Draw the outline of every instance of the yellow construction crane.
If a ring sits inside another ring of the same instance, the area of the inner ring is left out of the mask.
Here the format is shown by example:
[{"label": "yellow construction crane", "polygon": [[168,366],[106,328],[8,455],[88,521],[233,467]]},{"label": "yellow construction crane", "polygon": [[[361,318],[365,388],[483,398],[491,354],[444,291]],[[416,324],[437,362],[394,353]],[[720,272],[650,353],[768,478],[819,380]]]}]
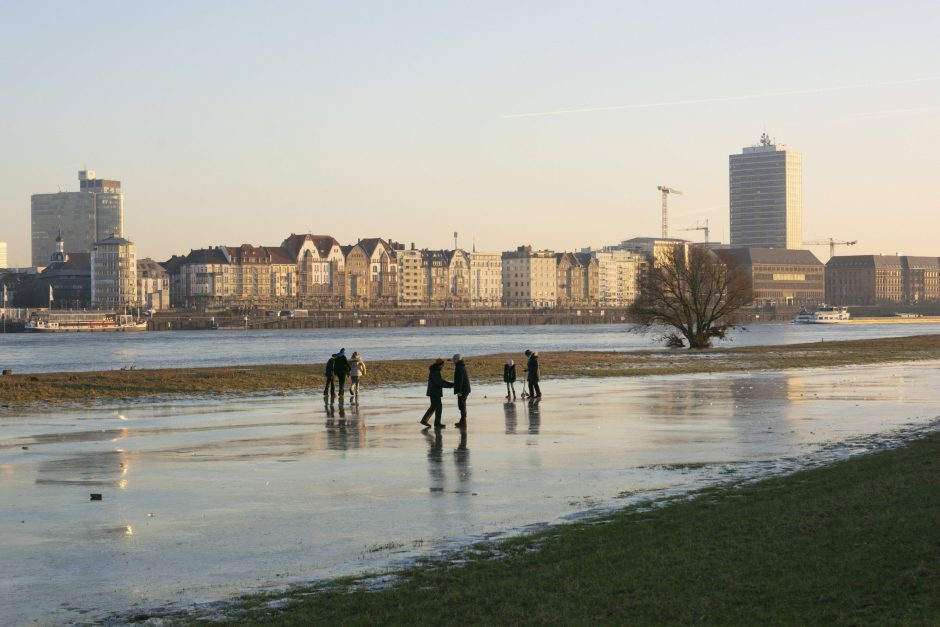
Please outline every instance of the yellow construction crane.
[{"label": "yellow construction crane", "polygon": [[829,245],[830,249],[830,257],[834,257],[835,246],[842,245],[851,246],[857,244],[857,240],[851,241],[837,241],[833,238],[829,238],[828,240],[816,240],[803,242],[803,246],[810,245]]},{"label": "yellow construction crane", "polygon": [[662,185],[657,187],[662,193],[662,236],[664,239],[668,238],[667,198],[669,194],[673,194],[682,195],[682,191]]},{"label": "yellow construction crane", "polygon": [[709,223],[707,219],[706,219],[703,227],[698,221],[696,227],[681,229],[679,230],[684,231],[703,230],[705,237],[705,243],[709,243]]}]

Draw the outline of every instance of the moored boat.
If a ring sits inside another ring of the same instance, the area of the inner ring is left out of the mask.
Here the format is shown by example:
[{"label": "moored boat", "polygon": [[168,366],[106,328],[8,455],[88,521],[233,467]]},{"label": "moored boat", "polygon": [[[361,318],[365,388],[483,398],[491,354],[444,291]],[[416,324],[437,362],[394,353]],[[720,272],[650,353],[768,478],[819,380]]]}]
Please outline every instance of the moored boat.
[{"label": "moored boat", "polygon": [[792,322],[800,324],[829,324],[850,321],[850,315],[846,307],[837,307],[825,305],[821,305],[818,309],[811,312],[802,307],[798,314],[797,314]]},{"label": "moored boat", "polygon": [[47,311],[33,316],[25,325],[25,331],[30,332],[53,333],[76,332],[124,332],[147,331],[147,321],[138,320],[135,316],[110,312],[94,311]]}]

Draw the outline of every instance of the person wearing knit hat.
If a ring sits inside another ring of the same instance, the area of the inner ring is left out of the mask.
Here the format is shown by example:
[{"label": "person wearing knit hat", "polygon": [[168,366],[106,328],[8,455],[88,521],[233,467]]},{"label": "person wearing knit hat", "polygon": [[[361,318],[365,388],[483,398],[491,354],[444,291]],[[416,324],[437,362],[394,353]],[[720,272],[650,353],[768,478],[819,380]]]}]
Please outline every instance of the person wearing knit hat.
[{"label": "person wearing knit hat", "polygon": [[429,372],[426,395],[430,400],[430,405],[420,421],[421,424],[426,428],[431,426],[428,421],[433,413],[435,417],[434,428],[439,430],[445,428],[441,420],[443,408],[442,402],[443,388],[452,388],[454,384],[443,379],[441,371],[445,361],[439,357],[429,368]]},{"label": "person wearing knit hat", "polygon": [[507,394],[506,399],[509,400],[514,399],[516,395],[514,388],[514,383],[516,380],[516,368],[513,359],[508,359],[504,365],[503,378],[507,388]]},{"label": "person wearing knit hat", "polygon": [[469,375],[465,364],[460,354],[453,355],[452,360],[455,365],[453,389],[458,401],[458,408],[460,412],[460,421],[455,424],[455,428],[465,429],[467,425],[466,421],[467,415],[467,410],[466,403],[471,390]]}]

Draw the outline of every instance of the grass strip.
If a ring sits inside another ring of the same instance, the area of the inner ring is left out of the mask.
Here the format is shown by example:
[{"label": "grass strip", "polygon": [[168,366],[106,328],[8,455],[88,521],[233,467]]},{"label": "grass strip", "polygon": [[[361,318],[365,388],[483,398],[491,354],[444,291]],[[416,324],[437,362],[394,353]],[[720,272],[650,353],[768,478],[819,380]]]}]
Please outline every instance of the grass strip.
[{"label": "grass strip", "polygon": [[[771,370],[940,359],[940,334],[894,338],[738,348],[723,348],[699,351],[669,349],[624,352],[574,351],[540,354],[543,377],[591,377],[636,376]],[[0,407],[19,408],[36,403],[88,403],[94,401],[288,392],[320,389],[323,384],[323,364],[275,365],[23,374],[0,376]],[[431,359],[368,362],[368,374],[364,380],[365,387],[392,384],[423,385]],[[464,358],[474,381],[488,383],[501,381],[503,362],[511,357],[520,362],[519,375],[523,379],[521,354],[499,354]]]},{"label": "grass strip", "polygon": [[690,499],[647,511],[630,509],[597,520],[565,526],[471,551],[459,561],[429,562],[401,573],[394,587],[370,592],[351,579],[279,596],[246,597],[223,624],[333,625],[514,624],[525,625],[660,624],[803,625],[940,625],[940,435],[935,434],[900,449],[863,456],[828,466],[743,486],[709,489]]}]

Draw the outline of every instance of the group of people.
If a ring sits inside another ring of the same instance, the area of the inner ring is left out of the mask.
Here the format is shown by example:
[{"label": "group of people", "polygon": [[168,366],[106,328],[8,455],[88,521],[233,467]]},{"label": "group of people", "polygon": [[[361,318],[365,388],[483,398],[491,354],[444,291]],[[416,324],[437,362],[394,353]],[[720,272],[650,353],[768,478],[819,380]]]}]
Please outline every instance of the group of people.
[{"label": "group of people", "polygon": [[[443,378],[442,371],[445,361],[439,358],[430,366],[426,394],[430,399],[430,405],[419,422],[427,429],[431,427],[430,418],[434,416],[433,426],[436,431],[447,427],[442,423],[443,405],[442,401],[444,388],[451,388],[456,396],[460,419],[454,426],[463,431],[467,426],[467,400],[471,390],[469,374],[462,356],[458,353],[451,358],[454,368],[453,383]],[[528,387],[528,396],[533,399],[541,398],[541,391],[539,387],[540,369],[537,352],[526,350],[527,364],[525,370]],[[507,387],[507,399],[515,399],[516,366],[511,358],[504,364],[503,379]],[[522,396],[527,397],[524,389]]]},{"label": "group of people", "polygon": [[358,402],[361,378],[366,375],[366,366],[357,351],[353,351],[351,358],[347,358],[345,354],[345,348],[341,348],[339,352],[332,355],[326,363],[325,372],[325,385],[323,393],[324,398],[333,398],[337,396],[336,388],[338,383],[338,394],[340,399],[344,399],[346,377],[350,376],[350,402]]},{"label": "group of people", "polygon": [[[430,399],[430,405],[419,422],[426,428],[431,428],[430,417],[434,416],[433,427],[438,430],[446,428],[442,421],[443,405],[442,401],[444,388],[451,388],[456,396],[460,419],[454,426],[459,429],[465,429],[467,425],[467,401],[471,391],[470,377],[463,357],[459,353],[450,358],[454,366],[453,382],[444,379],[442,373],[445,361],[439,358],[430,366],[426,394]],[[325,384],[323,392],[324,399],[335,399],[338,393],[341,404],[344,398],[346,379],[350,377],[350,400],[354,403],[358,402],[361,378],[366,375],[366,366],[359,353],[354,351],[351,357],[346,357],[345,348],[341,348],[338,352],[330,356],[325,367]],[[525,354],[527,360],[525,370],[528,393],[523,389],[522,398],[540,399],[542,395],[539,385],[540,375],[539,354],[526,349]],[[510,359],[504,364],[503,377],[507,391],[506,400],[516,399],[515,383],[517,378],[514,360]]]}]

